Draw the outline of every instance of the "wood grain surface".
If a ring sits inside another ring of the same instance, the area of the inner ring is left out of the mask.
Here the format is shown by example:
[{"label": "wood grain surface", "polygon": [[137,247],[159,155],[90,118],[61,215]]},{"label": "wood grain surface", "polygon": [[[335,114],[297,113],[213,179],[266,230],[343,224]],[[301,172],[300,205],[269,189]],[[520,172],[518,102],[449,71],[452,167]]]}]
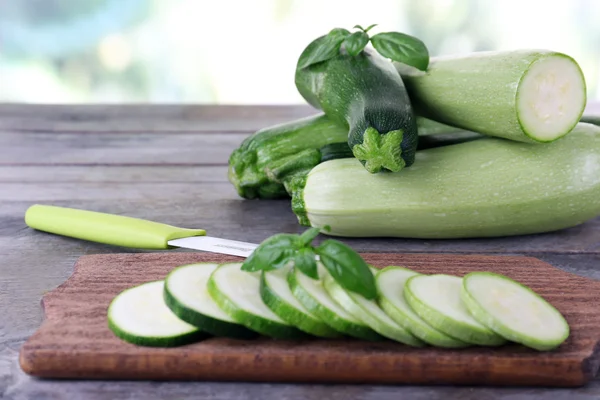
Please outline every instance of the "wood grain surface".
[{"label": "wood grain surface", "polygon": [[452,350],[433,348],[413,348],[390,341],[375,343],[349,339],[335,340],[312,339],[293,341],[268,339],[242,340],[211,338],[195,344],[174,348],[150,348],[137,346],[121,341],[107,327],[106,310],[111,299],[122,290],[140,283],[163,278],[175,266],[198,261],[235,261],[241,258],[207,253],[163,253],[121,254],[84,256],[77,263],[74,274],[60,287],[44,296],[45,321],[20,350],[20,365],[25,372],[34,376],[52,378],[235,381],[418,384],[561,386],[567,387],[584,385],[595,376],[599,365],[598,343],[600,338],[600,282],[569,274],[532,257],[469,255],[366,253],[363,257],[375,266],[402,265],[424,273],[447,273],[459,276],[474,270],[499,272],[524,283],[551,302],[564,315],[571,327],[570,338],[553,352],[539,352],[514,344],[496,348],[473,347],[468,349]]}]

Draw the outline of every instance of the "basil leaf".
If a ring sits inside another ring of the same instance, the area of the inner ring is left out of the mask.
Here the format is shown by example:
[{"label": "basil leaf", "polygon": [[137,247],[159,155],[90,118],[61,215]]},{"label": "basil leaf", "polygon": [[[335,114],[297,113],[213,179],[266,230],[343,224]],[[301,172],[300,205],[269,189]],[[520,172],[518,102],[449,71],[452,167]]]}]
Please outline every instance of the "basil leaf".
[{"label": "basil leaf", "polygon": [[344,288],[362,295],[366,298],[372,300],[377,297],[377,293],[374,276],[368,265],[356,251],[343,243],[336,240],[329,239],[323,242],[314,250],[320,257],[320,261],[336,281]]},{"label": "basil leaf", "polygon": [[320,228],[313,228],[315,227],[308,229],[300,235],[300,237],[299,241],[300,247],[304,247],[308,245],[318,236],[320,232]]},{"label": "basil leaf", "polygon": [[383,32],[375,35],[371,37],[371,42],[373,46],[381,55],[394,61],[400,62],[416,68],[425,72],[429,64],[429,53],[427,48],[423,42],[417,38],[412,36],[397,32]]},{"label": "basil leaf", "polygon": [[245,271],[257,271],[261,270],[266,271],[284,267],[288,262],[292,260],[298,240],[298,235],[290,234],[276,234],[263,241],[243,263],[241,269]]},{"label": "basil leaf", "polygon": [[315,260],[316,255],[312,248],[307,247],[302,249],[297,252],[294,258],[294,267],[297,268],[306,275],[314,279],[318,279],[320,277],[318,275],[316,259]]},{"label": "basil leaf", "polygon": [[358,31],[353,33],[344,40],[343,44],[347,52],[351,56],[355,56],[359,54],[365,47],[369,41],[369,36],[364,31]]},{"label": "basil leaf", "polygon": [[324,61],[334,57],[339,54],[339,50],[343,41],[351,33],[347,30],[342,28],[335,28],[327,34],[316,39],[307,46],[300,56],[297,65],[297,69],[302,69],[314,64]]}]

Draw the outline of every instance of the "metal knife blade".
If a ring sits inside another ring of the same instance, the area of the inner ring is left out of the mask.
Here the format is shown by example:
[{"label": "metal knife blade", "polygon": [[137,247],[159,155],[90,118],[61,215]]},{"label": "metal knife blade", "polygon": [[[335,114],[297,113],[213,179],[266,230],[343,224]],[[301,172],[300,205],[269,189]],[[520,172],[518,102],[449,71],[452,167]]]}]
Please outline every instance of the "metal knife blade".
[{"label": "metal knife blade", "polygon": [[187,237],[168,241],[168,244],[172,246],[186,248],[203,251],[224,254],[247,257],[258,247],[258,244],[219,238],[207,236],[190,236],[192,237]]}]

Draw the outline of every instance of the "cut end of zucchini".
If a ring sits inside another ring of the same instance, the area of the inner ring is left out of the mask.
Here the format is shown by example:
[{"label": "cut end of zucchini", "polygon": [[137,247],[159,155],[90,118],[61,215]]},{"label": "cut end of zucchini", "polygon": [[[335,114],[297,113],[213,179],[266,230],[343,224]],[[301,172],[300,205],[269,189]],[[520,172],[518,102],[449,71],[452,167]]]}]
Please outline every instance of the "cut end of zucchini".
[{"label": "cut end of zucchini", "polygon": [[487,272],[474,272],[466,275],[463,279],[462,295],[463,301],[471,313],[481,322],[497,333],[513,341],[538,350],[550,350],[558,346],[568,338],[570,330],[568,324],[559,311],[540,296],[525,286],[505,276]]},{"label": "cut end of zucchini", "polygon": [[552,53],[533,62],[526,73],[522,78],[517,89],[517,114],[520,125],[527,136],[538,142],[550,142],[556,140],[570,132],[578,122],[584,111],[587,99],[586,94],[586,83],[583,73],[576,61],[566,55],[558,53]]},{"label": "cut end of zucchini", "polygon": [[363,137],[363,142],[352,147],[352,151],[355,157],[362,162],[366,170],[371,173],[377,173],[383,170],[398,172],[407,165],[402,157],[401,145],[403,138],[403,130],[394,130],[381,135],[374,127],[368,127],[365,131]]}]

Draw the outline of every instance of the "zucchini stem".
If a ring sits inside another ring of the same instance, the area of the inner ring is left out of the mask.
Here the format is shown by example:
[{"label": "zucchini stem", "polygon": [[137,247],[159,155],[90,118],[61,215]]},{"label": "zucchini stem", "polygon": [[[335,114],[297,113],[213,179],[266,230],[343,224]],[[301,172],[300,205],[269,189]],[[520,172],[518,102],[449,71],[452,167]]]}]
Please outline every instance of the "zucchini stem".
[{"label": "zucchini stem", "polygon": [[354,156],[363,163],[366,170],[371,173],[377,173],[384,169],[394,172],[400,171],[406,164],[402,157],[401,144],[403,137],[403,130],[394,130],[382,135],[374,127],[369,127],[365,130],[363,143],[355,145],[352,149]]}]

